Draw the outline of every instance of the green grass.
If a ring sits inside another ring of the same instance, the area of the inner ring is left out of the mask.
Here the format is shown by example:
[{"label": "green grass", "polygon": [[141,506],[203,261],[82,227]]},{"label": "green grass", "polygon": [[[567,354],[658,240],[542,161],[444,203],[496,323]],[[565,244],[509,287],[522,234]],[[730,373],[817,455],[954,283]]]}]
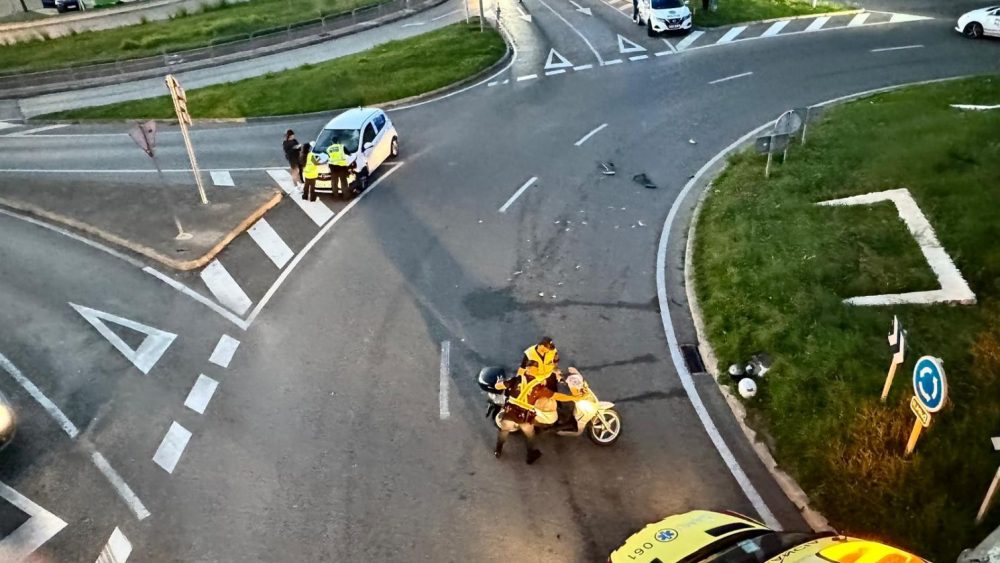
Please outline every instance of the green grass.
[{"label": "green grass", "polygon": [[[778,461],[795,476],[816,505],[840,531],[884,539],[937,561],[953,561],[961,549],[975,544],[1000,523],[1000,506],[995,507],[981,526],[973,527],[974,516],[1000,460],[988,440],[1000,433],[1000,210],[1000,111],[962,112],[949,107],[950,103],[996,104],[1000,98],[1000,78],[981,78],[924,86],[864,99],[829,111],[820,125],[810,128],[808,145],[791,147],[789,163],[775,166],[770,181],[763,180],[764,157],[749,153],[735,155],[706,200],[699,222],[694,268],[697,293],[705,313],[708,336],[724,366],[764,349],[777,359],[756,399],[749,406],[751,424],[770,435]],[[817,207],[815,201],[902,187],[909,189],[978,298],[975,306],[852,307],[841,302],[851,296],[936,289],[939,285],[891,204],[841,208]],[[950,404],[938,415],[909,460],[901,454],[914,419],[907,406],[912,393],[910,378],[916,358],[927,353],[943,358],[949,378]],[[886,340],[893,314],[897,314],[908,330],[909,351],[885,406],[878,401],[890,356]]]},{"label": "green grass", "polygon": [[810,0],[718,0],[717,11],[713,12],[702,9],[702,2],[698,0],[691,0],[690,6],[694,12],[694,25],[705,27],[714,27],[744,22],[813,14],[844,10],[846,6],[833,2],[819,1],[814,8]]},{"label": "green grass", "polygon": [[[308,65],[289,71],[188,91],[188,107],[195,118],[228,118],[296,114],[380,103],[429,92],[473,75],[491,66],[503,56],[506,50],[505,43],[492,27],[481,33],[477,23],[460,23],[408,39],[390,42],[364,52],[323,63]],[[50,118],[76,119],[173,118],[174,114],[170,98],[164,97],[69,111],[46,116]]]},{"label": "green grass", "polygon": [[11,45],[0,45],[0,58],[5,73],[37,71],[134,58],[207,46],[213,43],[244,38],[251,34],[315,19],[321,16],[347,11],[364,5],[375,4],[377,0],[258,0],[229,4],[221,0],[207,0],[200,11],[166,20],[145,23],[113,29],[82,32],[72,36],[21,42]]}]

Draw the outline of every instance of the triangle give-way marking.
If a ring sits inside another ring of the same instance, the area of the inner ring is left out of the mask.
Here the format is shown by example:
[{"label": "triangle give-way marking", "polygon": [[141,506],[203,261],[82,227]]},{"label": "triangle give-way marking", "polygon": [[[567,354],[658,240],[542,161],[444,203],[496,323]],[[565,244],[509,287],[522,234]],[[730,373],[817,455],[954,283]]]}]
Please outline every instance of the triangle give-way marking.
[{"label": "triangle give-way marking", "polygon": [[[144,374],[148,373],[178,335],[108,313],[72,303],[68,303],[121,353]],[[133,349],[107,326],[106,322],[110,322],[147,335],[137,349]]]},{"label": "triangle give-way marking", "polygon": [[547,70],[571,67],[574,65],[563,56],[553,49],[550,50],[544,69]]},{"label": "triangle give-way marking", "polygon": [[645,48],[619,34],[618,35],[618,44],[620,53],[626,54],[629,53],[646,51]]}]

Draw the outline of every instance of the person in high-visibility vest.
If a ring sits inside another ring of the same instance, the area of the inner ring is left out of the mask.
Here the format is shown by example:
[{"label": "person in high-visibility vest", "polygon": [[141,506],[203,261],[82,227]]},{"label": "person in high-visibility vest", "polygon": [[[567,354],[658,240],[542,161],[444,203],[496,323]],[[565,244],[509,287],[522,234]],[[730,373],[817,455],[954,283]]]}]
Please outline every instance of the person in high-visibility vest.
[{"label": "person in high-visibility vest", "polygon": [[352,194],[348,183],[350,160],[342,144],[331,144],[326,151],[330,159],[330,168],[333,181],[333,188],[335,192],[339,190],[342,196],[349,199]]},{"label": "person in high-visibility vest", "polygon": [[548,378],[533,378],[523,373],[507,381],[499,381],[495,386],[497,390],[508,390],[507,402],[504,406],[494,453],[495,457],[501,457],[503,448],[510,433],[519,429],[525,437],[527,444],[526,463],[530,465],[539,459],[542,454],[534,445],[535,430],[534,425],[536,413],[534,403],[543,397],[550,397],[553,393],[552,387],[554,383]]},{"label": "person in high-visibility vest", "polygon": [[322,153],[314,153],[310,151],[307,156],[305,165],[303,169],[304,187],[302,198],[312,201],[316,201],[317,197],[316,195],[315,186],[319,173],[319,167],[323,165],[328,161],[328,157]]},{"label": "person in high-visibility vest", "polygon": [[552,338],[546,336],[541,339],[537,345],[527,348],[524,352],[518,374],[525,374],[533,378],[539,378],[544,379],[555,373],[559,374],[559,355]]}]

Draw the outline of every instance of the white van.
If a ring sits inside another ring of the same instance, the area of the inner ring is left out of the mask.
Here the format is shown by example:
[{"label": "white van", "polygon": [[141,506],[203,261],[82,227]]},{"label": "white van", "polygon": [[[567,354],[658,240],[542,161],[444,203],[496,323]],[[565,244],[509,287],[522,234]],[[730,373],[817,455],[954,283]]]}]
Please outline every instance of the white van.
[{"label": "white van", "polygon": [[[397,157],[399,153],[398,134],[386,113],[376,108],[357,108],[343,112],[329,121],[320,132],[313,146],[313,153],[324,153],[331,144],[341,144],[348,155],[354,171],[349,178],[350,193],[341,195],[349,200],[356,193],[363,192],[367,187],[370,176],[388,159]],[[332,177],[328,170],[321,170],[315,186],[319,190],[332,190]]]}]

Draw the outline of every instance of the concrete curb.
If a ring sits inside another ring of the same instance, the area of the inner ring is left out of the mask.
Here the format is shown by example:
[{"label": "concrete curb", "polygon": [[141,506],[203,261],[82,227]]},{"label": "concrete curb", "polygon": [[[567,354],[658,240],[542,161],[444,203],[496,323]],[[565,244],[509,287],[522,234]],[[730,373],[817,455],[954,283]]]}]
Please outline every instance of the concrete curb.
[{"label": "concrete curb", "polygon": [[64,215],[48,211],[37,206],[0,197],[0,206],[32,215],[69,227],[80,232],[97,238],[148,258],[170,268],[183,271],[192,270],[204,266],[220,252],[237,236],[249,228],[267,212],[281,201],[283,194],[277,190],[273,197],[253,211],[202,256],[191,260],[179,261],[164,255],[152,248],[126,239],[97,227]]},{"label": "concrete curb", "polygon": [[729,29],[734,27],[768,23],[772,23],[780,21],[789,21],[801,19],[807,19],[823,17],[854,15],[869,11],[862,8],[857,9],[839,10],[839,11],[800,15],[742,22],[713,27],[699,26],[693,28],[704,31],[711,30],[722,30]]},{"label": "concrete curb", "polygon": [[[780,468],[769,447],[757,438],[760,433],[749,427],[746,420],[746,411],[741,401],[734,396],[728,387],[718,381],[719,368],[718,361],[705,330],[704,318],[695,289],[693,275],[694,244],[702,206],[713,188],[712,180],[726,168],[726,162],[721,160],[718,164],[706,172],[706,178],[697,179],[702,186],[689,225],[684,260],[684,285],[690,313],[695,327],[699,350],[705,363],[706,368],[715,380],[740,427],[755,452],[788,499],[796,506],[807,523],[816,531],[831,530],[828,520],[819,512],[810,506],[808,496],[793,478]],[[879,94],[909,87],[970,78],[969,74],[952,77],[907,83],[860,92],[814,104],[809,107],[822,107],[852,101]],[[745,143],[730,147],[718,154],[727,156],[753,146],[754,142],[751,137]],[[760,132],[775,122],[771,121],[750,132],[750,135]]]}]

